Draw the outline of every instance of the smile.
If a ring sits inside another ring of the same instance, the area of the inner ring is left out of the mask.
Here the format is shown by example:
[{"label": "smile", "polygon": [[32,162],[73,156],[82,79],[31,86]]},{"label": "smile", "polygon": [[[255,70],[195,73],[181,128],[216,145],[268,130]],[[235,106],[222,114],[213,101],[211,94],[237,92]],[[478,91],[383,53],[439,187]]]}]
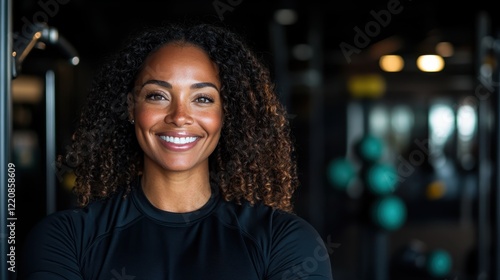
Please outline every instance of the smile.
[{"label": "smile", "polygon": [[168,142],[176,144],[184,144],[191,143],[195,141],[196,141],[197,137],[182,137],[164,136],[160,136],[161,139],[167,142]]}]

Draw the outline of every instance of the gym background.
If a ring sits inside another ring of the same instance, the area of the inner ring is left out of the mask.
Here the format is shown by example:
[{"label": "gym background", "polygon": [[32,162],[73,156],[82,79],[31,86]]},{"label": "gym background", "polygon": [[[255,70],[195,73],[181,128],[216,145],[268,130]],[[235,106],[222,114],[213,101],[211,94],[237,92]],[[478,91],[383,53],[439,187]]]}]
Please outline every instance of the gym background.
[{"label": "gym background", "polygon": [[[171,18],[198,18],[209,21],[221,21],[245,36],[253,49],[269,64],[281,99],[287,108],[296,141],[301,185],[296,194],[296,212],[310,222],[321,234],[330,254],[335,279],[352,280],[459,279],[500,279],[500,196],[498,134],[500,130],[498,87],[500,55],[498,25],[492,4],[474,0],[461,6],[454,2],[397,0],[324,2],[317,0],[299,1],[213,0],[165,1],[1,0],[2,100],[2,153],[2,246],[2,279],[10,277],[7,241],[10,234],[7,199],[8,163],[15,163],[15,234],[17,259],[25,236],[36,222],[52,212],[73,207],[71,191],[74,177],[70,166],[56,167],[55,160],[67,147],[93,74],[102,59],[115,50],[131,31],[138,26]],[[12,62],[8,61],[12,51],[18,54]]]}]

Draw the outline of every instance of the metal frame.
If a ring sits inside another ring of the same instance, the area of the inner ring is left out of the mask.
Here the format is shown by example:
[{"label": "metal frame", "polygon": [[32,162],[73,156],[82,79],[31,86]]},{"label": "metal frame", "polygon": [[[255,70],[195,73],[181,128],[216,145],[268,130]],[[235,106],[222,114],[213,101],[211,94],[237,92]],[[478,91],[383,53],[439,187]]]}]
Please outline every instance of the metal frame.
[{"label": "metal frame", "polygon": [[[12,20],[11,16],[12,6],[12,0],[0,0],[0,62],[0,88],[0,156],[1,154],[0,167],[0,235],[1,243],[0,248],[2,259],[9,253],[9,247],[7,242],[10,230],[7,226],[7,205],[8,165],[11,159],[11,151],[12,111],[11,89],[12,69]],[[13,273],[7,270],[8,264],[5,260],[0,263],[0,279],[9,279],[9,273]]]}]

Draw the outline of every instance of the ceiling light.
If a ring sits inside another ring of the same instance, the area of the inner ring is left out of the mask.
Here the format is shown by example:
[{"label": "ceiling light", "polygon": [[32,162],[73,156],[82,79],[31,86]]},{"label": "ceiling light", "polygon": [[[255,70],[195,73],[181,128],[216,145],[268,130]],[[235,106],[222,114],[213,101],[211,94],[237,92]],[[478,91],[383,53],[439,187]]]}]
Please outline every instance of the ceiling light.
[{"label": "ceiling light", "polygon": [[426,72],[437,72],[441,71],[444,67],[445,63],[442,57],[438,55],[422,55],[417,58],[417,66],[421,71]]},{"label": "ceiling light", "polygon": [[380,57],[379,61],[379,65],[382,70],[386,72],[398,72],[402,70],[404,66],[404,61],[402,57],[398,55],[384,55]]}]

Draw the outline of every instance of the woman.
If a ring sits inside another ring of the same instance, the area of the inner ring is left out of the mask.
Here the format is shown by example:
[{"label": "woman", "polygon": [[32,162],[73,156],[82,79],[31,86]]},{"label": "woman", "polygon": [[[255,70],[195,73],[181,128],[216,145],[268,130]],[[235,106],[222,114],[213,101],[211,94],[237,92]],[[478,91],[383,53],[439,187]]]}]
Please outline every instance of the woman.
[{"label": "woman", "polygon": [[53,213],[36,226],[26,244],[27,249],[20,274],[20,279],[331,279],[330,259],[324,244],[315,229],[293,213],[291,198],[297,182],[293,150],[285,111],[277,99],[268,71],[237,35],[225,29],[205,24],[186,26],[172,24],[154,29],[150,28],[129,41],[127,45],[107,62],[95,80],[73,139],[72,151],[66,156],[66,163],[74,165],[77,177],[75,189],[81,208]]}]

